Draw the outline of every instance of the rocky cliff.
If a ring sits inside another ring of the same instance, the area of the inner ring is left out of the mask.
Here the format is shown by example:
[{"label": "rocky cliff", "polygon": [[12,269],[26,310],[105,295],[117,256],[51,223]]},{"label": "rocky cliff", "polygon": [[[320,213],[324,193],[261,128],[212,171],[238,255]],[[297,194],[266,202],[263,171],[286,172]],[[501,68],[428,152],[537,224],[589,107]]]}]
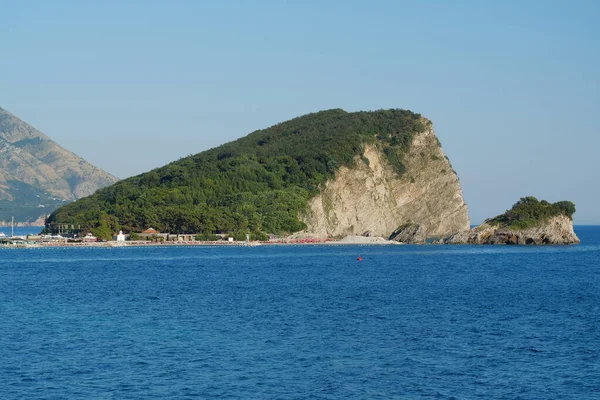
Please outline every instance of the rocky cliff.
[{"label": "rocky cliff", "polygon": [[48,214],[59,205],[92,194],[98,189],[116,182],[117,178],[88,163],[80,157],[61,147],[45,135],[0,107],[0,220],[9,220],[13,214],[19,221],[33,220]]},{"label": "rocky cliff", "polygon": [[349,235],[369,235],[387,238],[400,227],[408,225],[413,227],[413,234],[397,237],[398,241],[413,243],[423,242],[426,237],[439,237],[470,228],[468,212],[457,175],[445,155],[429,121],[425,121],[427,128],[424,132],[416,134],[403,160],[406,170],[400,177],[386,161],[385,156],[376,145],[365,146],[363,157],[356,157],[353,167],[341,167],[336,173],[334,179],[327,182],[319,194],[310,200],[306,211],[300,215],[307,226],[307,234],[319,237],[341,237]]},{"label": "rocky cliff", "polygon": [[457,233],[444,240],[444,243],[451,244],[512,244],[516,245],[531,244],[535,245],[550,244],[577,244],[581,242],[574,232],[572,221],[568,216],[560,215],[551,218],[537,226],[524,229],[517,229],[495,225],[486,222],[470,230]]}]

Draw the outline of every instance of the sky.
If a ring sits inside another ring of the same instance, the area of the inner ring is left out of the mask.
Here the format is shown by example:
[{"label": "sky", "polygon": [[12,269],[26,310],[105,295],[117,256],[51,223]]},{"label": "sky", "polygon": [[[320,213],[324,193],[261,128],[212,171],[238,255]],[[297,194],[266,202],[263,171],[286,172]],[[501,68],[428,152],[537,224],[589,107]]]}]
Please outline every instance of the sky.
[{"label": "sky", "polygon": [[0,1],[0,106],[42,131],[64,147],[119,178],[135,175],[300,115],[325,109],[340,108],[350,111],[401,108],[418,112],[433,121],[436,133],[460,178],[472,223],[479,223],[510,208],[521,197],[532,195],[549,201],[572,200],[576,205],[575,224],[600,224],[600,169],[598,165],[600,100],[600,1],[326,1],[60,1]]}]

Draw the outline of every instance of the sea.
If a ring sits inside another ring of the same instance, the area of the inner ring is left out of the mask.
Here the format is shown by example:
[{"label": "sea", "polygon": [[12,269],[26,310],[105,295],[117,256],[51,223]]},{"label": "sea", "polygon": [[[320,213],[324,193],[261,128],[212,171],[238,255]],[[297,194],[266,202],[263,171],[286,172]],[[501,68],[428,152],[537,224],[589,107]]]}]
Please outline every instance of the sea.
[{"label": "sea", "polygon": [[[18,227],[14,226],[14,236],[21,236],[34,235],[40,233],[44,227],[38,226],[22,227]],[[0,226],[0,232],[7,236],[11,236],[13,233],[13,228],[9,226]]]},{"label": "sea", "polygon": [[544,247],[409,245],[385,246],[320,245],[236,247],[199,247],[53,248],[0,249],[0,399],[600,399],[600,226],[576,226],[582,245]]}]

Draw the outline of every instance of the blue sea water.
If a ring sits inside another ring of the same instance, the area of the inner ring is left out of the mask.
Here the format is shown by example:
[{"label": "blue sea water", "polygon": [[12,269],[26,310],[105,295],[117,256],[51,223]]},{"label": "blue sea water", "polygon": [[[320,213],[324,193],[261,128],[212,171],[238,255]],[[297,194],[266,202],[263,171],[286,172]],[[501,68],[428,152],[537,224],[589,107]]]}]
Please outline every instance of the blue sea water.
[{"label": "blue sea water", "polygon": [[[17,236],[24,236],[36,234],[40,233],[42,231],[43,227],[35,226],[33,227],[14,227],[14,235]],[[4,226],[0,226],[0,233],[4,233],[5,235],[10,236],[13,232],[12,228],[9,225],[8,227]]]},{"label": "blue sea water", "polygon": [[558,247],[414,246],[309,246],[301,247],[53,248],[0,250],[0,399],[153,399],[176,398],[236,399],[396,399],[434,398],[445,399],[600,399],[600,227],[582,226],[576,228],[583,245]]}]

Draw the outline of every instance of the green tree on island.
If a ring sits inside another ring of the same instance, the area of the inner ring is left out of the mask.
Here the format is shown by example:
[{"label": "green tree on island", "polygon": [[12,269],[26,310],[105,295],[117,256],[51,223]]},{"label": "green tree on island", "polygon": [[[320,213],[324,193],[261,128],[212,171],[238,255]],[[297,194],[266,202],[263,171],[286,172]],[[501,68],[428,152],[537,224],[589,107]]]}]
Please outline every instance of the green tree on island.
[{"label": "green tree on island", "polygon": [[506,226],[515,229],[524,229],[537,226],[551,218],[556,216],[563,215],[571,219],[576,210],[574,203],[567,201],[560,201],[552,204],[544,200],[540,201],[536,198],[532,196],[522,197],[511,209],[500,215],[485,221],[491,224]]}]

